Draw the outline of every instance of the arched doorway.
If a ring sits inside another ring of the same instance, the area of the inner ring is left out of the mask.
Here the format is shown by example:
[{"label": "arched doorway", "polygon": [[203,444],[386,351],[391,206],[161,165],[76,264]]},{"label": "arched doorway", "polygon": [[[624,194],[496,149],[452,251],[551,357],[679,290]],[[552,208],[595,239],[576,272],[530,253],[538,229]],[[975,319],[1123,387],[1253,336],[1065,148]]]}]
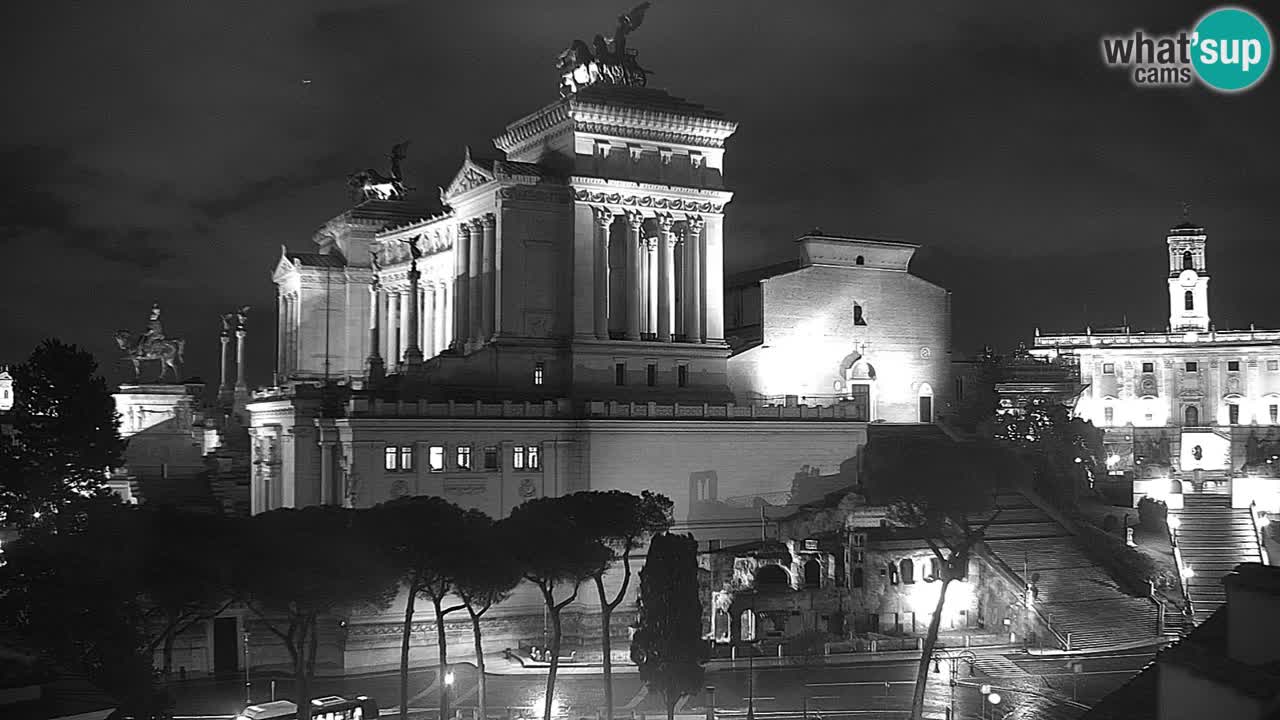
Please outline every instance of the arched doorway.
[{"label": "arched doorway", "polygon": [[844,381],[844,402],[850,406],[854,419],[869,421],[875,419],[875,392],[876,370],[860,352],[853,352],[844,358],[840,365],[838,374]]},{"label": "arched doorway", "polygon": [[922,423],[931,423],[934,421],[933,412],[933,391],[930,383],[921,383],[918,393],[918,421]]},{"label": "arched doorway", "polygon": [[821,566],[817,559],[811,559],[804,564],[804,584],[806,588],[815,589],[821,587]]},{"label": "arched doorway", "polygon": [[766,565],[759,568],[756,573],[755,580],[755,585],[757,590],[776,590],[788,588],[790,585],[790,577],[787,571],[783,568],[777,565]]},{"label": "arched doorway", "polygon": [[1191,427],[1199,427],[1199,412],[1197,407],[1193,405],[1185,406],[1184,413],[1184,426]]}]

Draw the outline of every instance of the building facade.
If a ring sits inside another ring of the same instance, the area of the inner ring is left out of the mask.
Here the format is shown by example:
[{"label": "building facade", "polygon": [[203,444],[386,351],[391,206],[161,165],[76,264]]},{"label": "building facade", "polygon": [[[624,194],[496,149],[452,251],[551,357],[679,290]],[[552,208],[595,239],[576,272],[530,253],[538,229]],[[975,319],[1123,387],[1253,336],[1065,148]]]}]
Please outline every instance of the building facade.
[{"label": "building facade", "polygon": [[1253,500],[1272,512],[1280,511],[1280,496],[1271,458],[1280,452],[1280,330],[1218,329],[1211,319],[1205,229],[1187,222],[1171,229],[1167,237],[1169,323],[1163,332],[1133,332],[1128,327],[1102,332],[1087,329],[1083,334],[1036,334],[1033,353],[1041,357],[1077,365],[1081,383],[1087,386],[1076,405],[1076,414],[1105,430],[1111,469],[1135,473],[1134,502],[1148,494],[1165,500],[1179,489],[1233,492],[1244,508]]}]

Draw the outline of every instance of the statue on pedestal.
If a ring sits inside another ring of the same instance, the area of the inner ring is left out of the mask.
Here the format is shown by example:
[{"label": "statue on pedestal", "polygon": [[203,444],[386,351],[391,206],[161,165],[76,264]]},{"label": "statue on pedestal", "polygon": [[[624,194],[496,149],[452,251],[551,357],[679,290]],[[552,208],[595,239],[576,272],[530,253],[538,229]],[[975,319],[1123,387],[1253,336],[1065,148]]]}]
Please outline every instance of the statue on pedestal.
[{"label": "statue on pedestal", "polygon": [[161,311],[157,302],[152,308],[146,331],[134,341],[132,333],[126,330],[120,330],[114,335],[117,344],[134,366],[135,380],[139,379],[141,361],[160,361],[161,369],[157,382],[162,382],[168,370],[172,370],[175,382],[180,379],[177,364],[183,362],[184,338],[166,338],[160,318]]},{"label": "statue on pedestal", "polygon": [[557,57],[557,66],[561,73],[561,95],[566,97],[592,84],[605,84],[642,87],[646,85],[649,72],[638,64],[636,51],[627,48],[627,37],[641,25],[650,3],[645,2],[618,17],[618,24],[612,37],[607,38],[600,34],[595,35],[591,47],[578,38]]}]

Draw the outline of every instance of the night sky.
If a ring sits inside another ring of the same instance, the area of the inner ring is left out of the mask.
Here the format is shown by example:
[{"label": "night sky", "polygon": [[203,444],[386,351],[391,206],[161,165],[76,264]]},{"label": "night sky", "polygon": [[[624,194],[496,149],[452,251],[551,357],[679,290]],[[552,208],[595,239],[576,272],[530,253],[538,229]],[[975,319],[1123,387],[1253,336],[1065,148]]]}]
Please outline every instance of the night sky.
[{"label": "night sky", "polygon": [[[726,182],[737,194],[727,213],[726,264],[730,273],[792,256],[794,238],[810,229],[924,244],[912,269],[954,290],[955,350],[972,352],[987,342],[1006,349],[1034,330],[1120,324],[1163,330],[1166,314],[1164,235],[1185,199],[1209,233],[1210,309],[1219,327],[1280,326],[1276,291],[1280,80],[1275,71],[1247,93],[1227,97],[1202,88],[1140,89],[1101,62],[1100,36],[1188,29],[1213,3],[994,3],[657,0],[630,43],[653,74],[649,84],[720,110],[740,124],[726,155]],[[152,301],[162,303],[166,332],[187,338],[188,372],[216,384],[218,313],[251,304],[249,380],[269,383],[275,346],[273,267],[282,245],[309,252],[313,230],[346,207],[345,174],[369,166],[383,170],[390,145],[412,138],[406,174],[410,184],[430,190],[451,180],[467,144],[486,152],[507,123],[557,99],[556,54],[572,40],[609,32],[630,0],[563,2],[298,2],[59,2],[4,2],[0,69],[6,102],[0,135],[0,263],[0,363],[21,361],[42,337],[55,336],[95,351],[112,380],[124,379],[110,335],[116,329],[142,330]],[[1263,12],[1275,36],[1280,13]]]}]

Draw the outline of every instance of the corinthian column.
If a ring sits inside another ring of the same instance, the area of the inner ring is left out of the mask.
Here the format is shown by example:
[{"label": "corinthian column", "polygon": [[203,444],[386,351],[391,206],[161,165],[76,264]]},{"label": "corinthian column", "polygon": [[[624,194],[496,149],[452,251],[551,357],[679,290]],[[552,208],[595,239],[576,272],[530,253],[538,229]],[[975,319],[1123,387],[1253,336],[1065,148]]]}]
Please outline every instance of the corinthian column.
[{"label": "corinthian column", "polygon": [[239,324],[236,329],[237,347],[236,346],[237,366],[237,377],[235,389],[237,393],[242,393],[247,392],[247,383],[245,377],[245,340],[247,335],[247,331],[243,324]]},{"label": "corinthian column", "polygon": [[420,275],[415,258],[411,260],[411,265],[408,275],[410,284],[407,297],[406,330],[406,347],[404,357],[405,363],[411,367],[420,366],[423,360],[423,355],[419,344],[421,291],[419,285]]},{"label": "corinthian column", "polygon": [[388,327],[388,360],[393,369],[401,352],[400,335],[400,292],[393,290],[388,290],[388,305],[387,309]]},{"label": "corinthian column", "polygon": [[457,226],[454,245],[455,255],[455,283],[453,295],[453,328],[451,345],[461,352],[465,347],[466,342],[470,335],[469,325],[470,319],[469,303],[470,295],[470,278],[469,274],[471,241],[471,227],[464,223]]},{"label": "corinthian column", "polygon": [[384,363],[379,350],[379,321],[381,297],[379,280],[375,274],[370,285],[369,343],[370,351],[367,361],[367,374],[369,383],[376,383],[382,379],[385,370]]},{"label": "corinthian column", "polygon": [[627,291],[626,295],[627,315],[626,340],[640,340],[640,316],[642,288],[640,274],[640,233],[644,219],[638,212],[628,212],[626,216],[627,224],[626,253],[627,269]]},{"label": "corinthian column", "polygon": [[482,278],[482,293],[480,333],[480,343],[486,343],[490,341],[496,330],[496,238],[495,234],[496,224],[495,214],[486,214],[481,218],[483,259],[481,268]]},{"label": "corinthian column", "polygon": [[593,207],[595,226],[594,270],[595,274],[594,291],[594,331],[596,339],[605,340],[609,339],[609,233],[615,217],[611,210],[600,207]]},{"label": "corinthian column", "polygon": [[224,328],[220,333],[221,353],[219,396],[225,395],[229,389],[227,373],[228,365],[228,355],[229,331]]},{"label": "corinthian column", "polygon": [[685,258],[686,279],[685,306],[685,334],[688,342],[702,342],[704,329],[702,305],[703,279],[703,268],[701,234],[703,226],[703,220],[700,216],[692,215],[686,218]]},{"label": "corinthian column", "polygon": [[644,239],[646,290],[646,318],[645,327],[649,339],[655,338],[658,331],[658,311],[659,271],[658,262],[659,258],[658,245],[658,238],[650,237]]},{"label": "corinthian column", "polygon": [[674,324],[674,247],[676,240],[674,228],[674,218],[669,215],[661,215],[658,219],[660,230],[658,256],[658,319],[657,332],[659,342],[671,342]]},{"label": "corinthian column", "polygon": [[468,275],[469,296],[468,303],[469,310],[468,341],[478,344],[482,335],[483,302],[482,297],[482,282],[481,278],[483,259],[483,225],[480,219],[471,221],[470,244]]}]

